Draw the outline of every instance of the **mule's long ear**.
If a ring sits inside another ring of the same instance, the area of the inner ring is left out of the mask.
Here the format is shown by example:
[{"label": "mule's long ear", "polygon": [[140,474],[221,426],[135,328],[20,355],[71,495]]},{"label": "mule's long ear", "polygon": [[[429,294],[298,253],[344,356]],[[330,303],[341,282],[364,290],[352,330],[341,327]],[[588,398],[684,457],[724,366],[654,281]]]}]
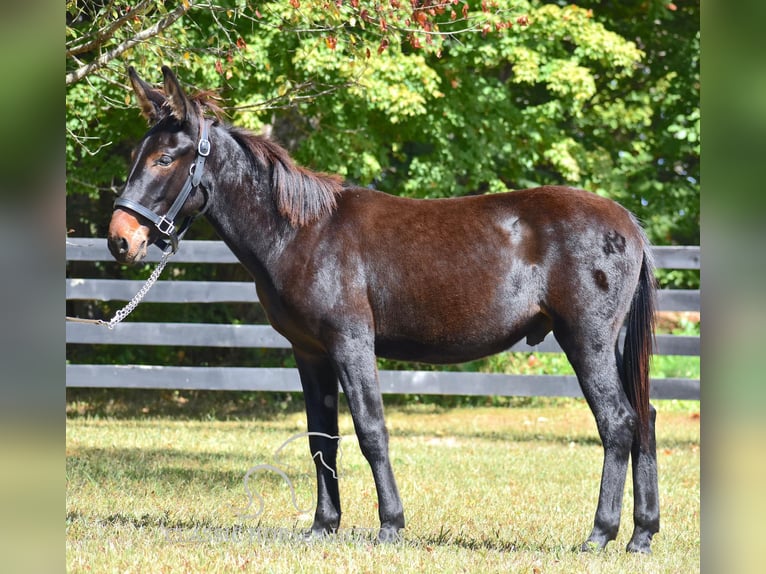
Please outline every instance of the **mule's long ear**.
[{"label": "mule's long ear", "polygon": [[172,116],[177,120],[182,122],[188,119],[191,106],[174,73],[167,66],[163,66],[162,70],[164,78],[164,88],[167,98],[167,102]]},{"label": "mule's long ear", "polygon": [[152,125],[160,119],[160,111],[166,99],[160,91],[154,88],[139,77],[134,68],[131,65],[128,69],[128,73],[130,81],[137,98],[142,113]]}]

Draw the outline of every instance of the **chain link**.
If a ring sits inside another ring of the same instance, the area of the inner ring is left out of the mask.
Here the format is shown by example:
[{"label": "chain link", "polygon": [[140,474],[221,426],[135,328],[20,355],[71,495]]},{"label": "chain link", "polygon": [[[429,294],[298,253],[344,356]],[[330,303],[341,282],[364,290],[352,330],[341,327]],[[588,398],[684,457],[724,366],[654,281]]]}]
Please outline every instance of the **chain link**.
[{"label": "chain link", "polygon": [[122,309],[118,310],[110,321],[99,321],[98,324],[107,326],[111,330],[119,323],[123,320],[135,309],[157,280],[162,272],[170,256],[174,253],[170,248],[163,252],[162,258],[145,283],[136,294]]}]

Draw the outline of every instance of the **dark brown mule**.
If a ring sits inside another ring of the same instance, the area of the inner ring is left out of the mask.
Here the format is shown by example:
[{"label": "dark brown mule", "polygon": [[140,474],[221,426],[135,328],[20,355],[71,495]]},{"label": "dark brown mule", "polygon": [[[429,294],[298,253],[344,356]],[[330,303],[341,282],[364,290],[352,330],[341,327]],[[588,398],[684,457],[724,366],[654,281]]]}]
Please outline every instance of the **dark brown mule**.
[{"label": "dark brown mule", "polygon": [[[273,326],[292,343],[305,396],[309,431],[337,435],[338,382],[346,395],[362,451],[371,466],[379,498],[380,540],[396,539],[405,519],[391,465],[375,356],[438,363],[463,362],[502,351],[523,338],[535,345],[551,330],[572,364],[597,424],[604,451],[603,473],[594,527],[582,549],[602,548],[617,535],[628,462],[632,455],[635,528],[627,550],[649,552],[652,535],[659,530],[659,503],[654,431],[655,410],[648,403],[648,373],[654,313],[653,269],[647,239],[631,214],[616,203],[587,192],[565,187],[545,187],[494,195],[438,200],[405,199],[342,183],[340,179],[297,167],[283,149],[264,138],[205,117],[206,99],[187,97],[172,72],[164,67],[164,90],[155,89],[129,70],[140,107],[153,126],[137,147],[125,190],[117,202],[109,230],[109,246],[118,261],[139,262],[150,243],[177,235],[173,220],[205,210],[206,218],[253,276],[260,300]],[[317,506],[311,533],[321,536],[338,528],[341,515],[338,483],[333,477],[338,442],[312,436],[309,447],[331,468],[317,462]],[[617,345],[619,331],[628,318],[624,357]],[[192,168],[205,155],[206,166]]]}]

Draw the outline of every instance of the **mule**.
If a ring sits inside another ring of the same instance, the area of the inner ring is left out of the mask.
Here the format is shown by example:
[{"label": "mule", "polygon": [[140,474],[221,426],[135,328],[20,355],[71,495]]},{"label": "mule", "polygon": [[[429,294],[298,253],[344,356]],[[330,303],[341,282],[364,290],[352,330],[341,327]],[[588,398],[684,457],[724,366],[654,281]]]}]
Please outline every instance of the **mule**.
[{"label": "mule", "polygon": [[[339,384],[345,394],[361,450],[372,470],[379,504],[379,541],[396,540],[406,523],[389,455],[389,444],[375,356],[432,363],[458,363],[504,351],[524,337],[533,346],[552,331],[574,369],[583,394],[594,415],[603,448],[603,468],[593,529],[580,549],[600,549],[617,536],[628,463],[632,460],[634,495],[634,530],[626,550],[650,553],[651,538],[660,529],[654,410],[649,401],[649,364],[653,339],[655,285],[649,242],[633,215],[615,202],[586,191],[554,185],[490,195],[431,200],[401,198],[344,182],[341,178],[298,167],[284,149],[268,139],[222,122],[208,96],[188,96],[171,70],[163,66],[164,87],[154,88],[129,68],[129,78],[142,112],[152,125],[135,150],[124,191],[116,201],[108,232],[108,247],[119,262],[136,263],[146,255],[147,245],[169,241],[174,247],[192,219],[202,212],[222,239],[252,275],[260,301],[273,327],[291,342],[303,390],[309,432],[337,436]],[[336,471],[337,442],[313,433],[308,443],[316,464],[317,503],[309,535],[322,536],[338,529],[342,513]],[[617,340],[624,321],[627,332],[622,353]]]}]

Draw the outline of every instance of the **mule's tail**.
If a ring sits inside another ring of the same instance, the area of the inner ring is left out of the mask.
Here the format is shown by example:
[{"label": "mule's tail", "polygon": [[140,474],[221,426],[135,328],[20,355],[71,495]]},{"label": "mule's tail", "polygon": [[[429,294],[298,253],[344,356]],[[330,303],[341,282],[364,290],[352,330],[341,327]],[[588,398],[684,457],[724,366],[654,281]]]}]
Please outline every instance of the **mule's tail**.
[{"label": "mule's tail", "polygon": [[656,302],[656,281],[654,275],[654,267],[648,241],[644,238],[644,249],[642,265],[638,283],[626,323],[626,334],[623,353],[622,370],[623,381],[628,397],[638,416],[638,430],[642,448],[648,448],[650,427],[649,382],[650,361],[653,351]]}]

